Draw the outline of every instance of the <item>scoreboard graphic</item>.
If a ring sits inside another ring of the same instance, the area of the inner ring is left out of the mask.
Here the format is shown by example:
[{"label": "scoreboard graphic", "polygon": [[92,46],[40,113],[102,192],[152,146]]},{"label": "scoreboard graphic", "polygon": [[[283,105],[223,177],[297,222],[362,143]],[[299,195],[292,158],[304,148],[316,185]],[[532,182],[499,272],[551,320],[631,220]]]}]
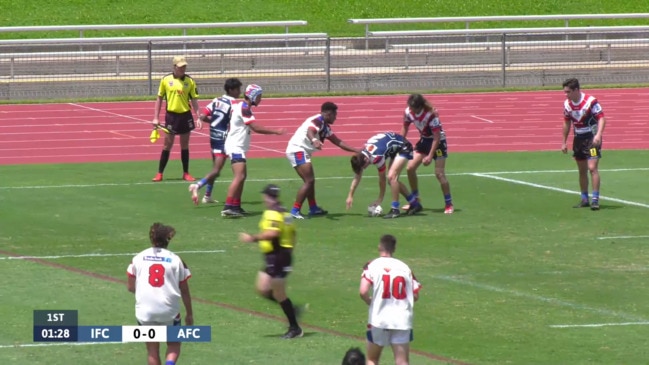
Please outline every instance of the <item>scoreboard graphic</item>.
[{"label": "scoreboard graphic", "polygon": [[125,343],[132,342],[211,342],[211,326],[132,326],[128,325],[118,326],[98,326],[78,325],[78,310],[34,310],[33,331],[33,342],[121,342]]}]

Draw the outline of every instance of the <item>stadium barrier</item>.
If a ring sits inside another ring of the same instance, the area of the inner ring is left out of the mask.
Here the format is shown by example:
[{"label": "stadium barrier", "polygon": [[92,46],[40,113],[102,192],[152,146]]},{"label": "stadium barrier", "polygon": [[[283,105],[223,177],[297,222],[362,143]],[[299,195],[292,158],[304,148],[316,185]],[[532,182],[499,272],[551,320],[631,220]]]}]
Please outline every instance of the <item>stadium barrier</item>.
[{"label": "stadium barrier", "polygon": [[223,79],[237,76],[245,83],[260,83],[269,93],[360,92],[410,92],[414,91],[559,85],[568,77],[579,77],[584,84],[633,84],[649,82],[649,60],[647,56],[649,26],[627,26],[620,27],[527,28],[370,32],[369,49],[365,48],[365,38],[330,38],[326,33],[251,34],[243,35],[151,37],[118,37],[0,40],[0,100],[67,99],[155,95],[160,77],[172,70],[171,60],[174,55],[184,54],[189,61],[188,73],[197,80],[201,94],[206,97],[222,93]]}]

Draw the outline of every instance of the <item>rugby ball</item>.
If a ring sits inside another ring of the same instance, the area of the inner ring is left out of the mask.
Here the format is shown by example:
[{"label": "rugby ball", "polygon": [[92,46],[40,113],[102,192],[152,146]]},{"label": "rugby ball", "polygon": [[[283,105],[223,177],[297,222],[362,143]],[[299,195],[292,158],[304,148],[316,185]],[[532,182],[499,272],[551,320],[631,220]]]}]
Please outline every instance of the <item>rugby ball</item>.
[{"label": "rugby ball", "polygon": [[377,217],[383,214],[383,211],[381,206],[379,205],[369,205],[367,209],[368,210],[368,214],[373,217]]}]

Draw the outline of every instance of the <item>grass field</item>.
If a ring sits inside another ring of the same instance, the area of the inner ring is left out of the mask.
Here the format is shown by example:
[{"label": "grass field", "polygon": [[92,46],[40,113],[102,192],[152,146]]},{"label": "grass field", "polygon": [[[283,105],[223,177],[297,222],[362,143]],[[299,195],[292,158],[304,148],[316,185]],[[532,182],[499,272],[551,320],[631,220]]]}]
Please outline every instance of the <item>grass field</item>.
[{"label": "grass field", "polygon": [[[50,0],[41,1],[29,0],[23,1],[7,0],[0,17],[0,26],[66,25],[77,24],[108,24],[195,23],[280,20],[307,20],[309,25],[293,28],[290,32],[324,32],[335,37],[351,36],[358,37],[364,36],[364,26],[346,23],[350,18],[375,18],[516,15],[533,15],[579,13],[597,14],[608,13],[632,13],[646,11],[649,0],[639,0],[634,2],[591,0],[568,2],[546,0],[533,2],[519,1],[491,1],[469,0],[460,2],[437,0],[411,0],[406,7],[402,3],[379,0],[359,1],[327,1],[323,0],[309,1],[271,0],[261,2],[256,0],[241,0],[226,6],[219,2],[199,0],[181,2],[144,0],[138,1],[116,0],[98,0],[90,2],[79,0],[56,1]],[[465,28],[465,23],[423,24],[416,24],[371,26],[375,30],[436,29]],[[149,30],[145,31],[84,32],[84,36],[176,35],[181,34],[180,30]],[[646,19],[626,19],[614,20],[597,19],[571,21],[571,26],[617,25],[646,25]],[[472,25],[472,28],[484,27],[565,26],[562,20],[538,22],[496,22]],[[0,33],[0,38],[23,38],[78,37],[78,32],[53,32],[49,33]],[[268,32],[284,32],[283,28],[224,28],[218,30],[218,34],[238,34]],[[189,29],[188,34],[213,34],[213,30]]]},{"label": "grass field", "polygon": [[[249,219],[222,220],[219,207],[192,206],[184,182],[147,183],[153,163],[127,163],[2,166],[0,184],[0,275],[10,279],[3,289],[0,311],[6,323],[0,330],[0,362],[16,364],[136,364],[144,362],[144,344],[114,344],[83,346],[12,347],[31,343],[33,309],[78,309],[80,325],[133,325],[133,298],[123,285],[130,255],[148,246],[147,229],[153,221],[163,221],[179,230],[171,248],[177,251],[204,251],[183,254],[194,275],[190,282],[195,302],[196,324],[213,326],[213,343],[186,344],[181,364],[336,364],[349,346],[362,346],[367,309],[356,293],[362,265],[375,256],[378,236],[388,232],[399,238],[397,256],[409,263],[424,286],[416,310],[413,364],[439,364],[438,357],[474,364],[645,364],[649,317],[645,238],[611,239],[607,237],[647,235],[646,217],[649,199],[644,189],[648,151],[607,151],[603,164],[602,211],[595,212],[570,208],[578,199],[574,163],[560,154],[547,152],[454,154],[447,167],[458,213],[448,217],[440,212],[444,202],[431,169],[422,170],[422,198],[426,210],[419,216],[387,221],[366,216],[365,206],[376,197],[376,178],[367,178],[360,187],[352,211],[343,209],[350,178],[346,158],[316,158],[319,203],[331,211],[328,217],[299,222],[299,244],[289,290],[294,301],[311,304],[304,319],[307,336],[297,341],[280,341],[274,338],[286,329],[280,309],[255,296],[252,282],[262,261],[256,247],[236,242],[238,231],[255,231],[262,207],[258,191],[270,180],[284,188],[284,201],[290,204],[299,183],[284,159],[252,159],[243,205],[254,214]],[[215,190],[220,201],[229,176],[227,172]],[[9,255],[60,256],[46,259],[11,259]],[[195,161],[193,171],[207,171],[208,161]],[[96,257],[65,257],[94,253]],[[175,160],[168,169],[178,171]]]}]

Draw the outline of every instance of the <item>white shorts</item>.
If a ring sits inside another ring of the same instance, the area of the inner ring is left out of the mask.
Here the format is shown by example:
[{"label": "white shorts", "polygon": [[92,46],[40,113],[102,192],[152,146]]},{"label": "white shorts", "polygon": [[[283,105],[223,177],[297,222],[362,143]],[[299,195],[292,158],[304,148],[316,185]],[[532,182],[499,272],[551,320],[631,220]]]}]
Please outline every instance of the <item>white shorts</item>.
[{"label": "white shorts", "polygon": [[246,156],[245,152],[239,151],[241,152],[230,152],[226,150],[227,154],[231,161],[231,163],[244,162],[246,162]]},{"label": "white shorts", "polygon": [[139,325],[142,326],[180,326],[181,322],[181,319],[180,312],[176,317],[170,320],[166,321],[144,321],[136,318]]},{"label": "white shorts", "polygon": [[372,343],[384,347],[392,345],[406,344],[413,341],[413,330],[399,330],[385,329],[372,327],[367,330],[367,340]]},{"label": "white shorts", "polygon": [[286,156],[293,168],[307,163],[311,163],[311,154],[308,153],[304,151],[298,151],[296,152],[288,152],[287,151]]}]

